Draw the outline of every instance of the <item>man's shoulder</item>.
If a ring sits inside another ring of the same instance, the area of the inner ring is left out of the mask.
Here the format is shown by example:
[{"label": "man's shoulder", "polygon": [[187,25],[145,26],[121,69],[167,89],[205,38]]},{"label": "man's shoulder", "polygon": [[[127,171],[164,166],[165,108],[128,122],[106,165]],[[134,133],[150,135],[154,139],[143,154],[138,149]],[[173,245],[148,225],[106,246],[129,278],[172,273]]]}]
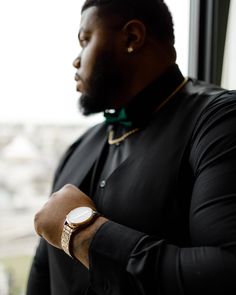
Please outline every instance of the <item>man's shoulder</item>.
[{"label": "man's shoulder", "polygon": [[80,145],[81,145],[88,144],[86,143],[96,139],[98,140],[104,138],[102,137],[106,134],[107,126],[103,121],[103,123],[99,123],[91,127],[90,127],[70,145],[65,154],[72,154],[76,148]]},{"label": "man's shoulder", "polygon": [[90,127],[81,135],[69,146],[68,150],[72,150],[76,148],[79,145],[85,141],[89,140],[95,137],[99,137],[102,136],[107,128],[106,124],[103,122],[101,123],[99,123]]},{"label": "man's shoulder", "polygon": [[187,92],[192,95],[195,95],[203,97],[214,97],[220,95],[229,91],[229,90],[223,88],[217,85],[209,83],[193,78],[189,78],[189,80],[186,87]]},{"label": "man's shoulder", "polygon": [[226,106],[227,106],[231,105],[232,107],[236,105],[236,90],[229,90],[213,84],[211,84],[201,81],[195,79],[191,79],[192,83],[192,85],[190,88],[190,92],[194,93],[195,92],[197,96],[201,97],[201,99],[206,102],[205,103],[203,111],[205,112],[218,108],[222,108],[222,109]]},{"label": "man's shoulder", "polygon": [[200,115],[212,109],[219,107],[223,107],[226,105],[231,104],[232,106],[236,104],[236,90],[231,90],[225,89],[219,86],[195,79],[190,78],[186,86],[185,91],[186,96],[185,103],[189,104],[189,107],[193,109]]},{"label": "man's shoulder", "polygon": [[197,139],[201,138],[209,133],[214,131],[218,135],[219,132],[225,136],[229,133],[235,133],[236,123],[236,90],[230,90],[224,89],[214,85],[210,85],[204,82],[199,84],[203,85],[200,102],[200,105],[203,100],[202,106],[199,111],[195,121],[194,128],[192,134],[193,134],[192,138]]},{"label": "man's shoulder", "polygon": [[92,146],[96,146],[99,142],[104,140],[104,137],[106,134],[107,127],[105,123],[100,123],[91,127],[81,136],[71,144],[61,158],[61,159],[55,173],[54,183],[54,185],[57,180],[57,179],[61,172],[64,168],[67,163],[73,156],[79,150],[87,150]]}]

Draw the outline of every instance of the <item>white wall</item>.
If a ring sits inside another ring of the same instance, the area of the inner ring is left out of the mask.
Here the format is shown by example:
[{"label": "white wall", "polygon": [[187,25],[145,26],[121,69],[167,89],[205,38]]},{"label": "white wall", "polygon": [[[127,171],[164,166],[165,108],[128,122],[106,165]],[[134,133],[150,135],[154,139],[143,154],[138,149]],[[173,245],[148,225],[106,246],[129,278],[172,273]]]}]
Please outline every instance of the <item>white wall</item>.
[{"label": "white wall", "polygon": [[235,16],[236,12],[236,0],[231,0],[229,17],[227,35],[225,51],[224,64],[223,69],[222,82],[222,86],[228,89],[236,89],[236,20]]}]

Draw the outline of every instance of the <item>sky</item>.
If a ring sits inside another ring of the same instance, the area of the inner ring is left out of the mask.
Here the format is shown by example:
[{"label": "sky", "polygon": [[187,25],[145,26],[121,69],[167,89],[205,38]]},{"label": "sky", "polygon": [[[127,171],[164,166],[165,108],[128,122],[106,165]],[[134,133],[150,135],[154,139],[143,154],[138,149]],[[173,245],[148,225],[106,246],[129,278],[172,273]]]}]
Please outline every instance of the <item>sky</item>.
[{"label": "sky", "polygon": [[[78,0],[65,1],[61,0],[6,0],[0,0],[0,34],[1,38],[0,55],[0,122],[15,123],[65,124],[86,122],[91,123],[101,120],[101,115],[85,118],[78,112],[77,103],[79,95],[75,90],[74,76],[75,72],[72,63],[80,50],[77,38],[80,19],[80,8],[84,1]],[[184,75],[187,75],[188,59],[188,42],[189,0],[167,0],[166,2],[169,6],[174,18],[176,38],[176,46],[178,57],[177,61]]]}]

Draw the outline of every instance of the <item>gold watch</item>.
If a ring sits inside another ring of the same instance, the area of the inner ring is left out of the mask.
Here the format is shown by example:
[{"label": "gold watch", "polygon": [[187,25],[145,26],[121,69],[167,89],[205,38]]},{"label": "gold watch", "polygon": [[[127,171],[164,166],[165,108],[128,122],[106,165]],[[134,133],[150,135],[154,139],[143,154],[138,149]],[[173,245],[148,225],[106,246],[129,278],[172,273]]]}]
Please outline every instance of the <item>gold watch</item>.
[{"label": "gold watch", "polygon": [[65,252],[67,254],[72,257],[74,257],[72,251],[71,252],[72,245],[73,235],[81,229],[84,228],[93,223],[100,214],[96,211],[89,207],[79,207],[70,211],[66,217],[61,237],[61,244],[62,248]]}]

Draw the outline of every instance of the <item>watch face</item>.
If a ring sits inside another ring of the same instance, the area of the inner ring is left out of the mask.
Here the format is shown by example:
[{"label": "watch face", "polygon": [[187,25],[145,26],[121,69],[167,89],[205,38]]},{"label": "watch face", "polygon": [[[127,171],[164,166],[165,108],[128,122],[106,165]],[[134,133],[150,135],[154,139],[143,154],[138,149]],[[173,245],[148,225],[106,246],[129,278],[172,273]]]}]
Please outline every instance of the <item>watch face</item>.
[{"label": "watch face", "polygon": [[86,222],[92,218],[93,216],[93,211],[91,208],[87,207],[78,207],[69,212],[66,219],[68,223],[73,225],[82,224]]}]

